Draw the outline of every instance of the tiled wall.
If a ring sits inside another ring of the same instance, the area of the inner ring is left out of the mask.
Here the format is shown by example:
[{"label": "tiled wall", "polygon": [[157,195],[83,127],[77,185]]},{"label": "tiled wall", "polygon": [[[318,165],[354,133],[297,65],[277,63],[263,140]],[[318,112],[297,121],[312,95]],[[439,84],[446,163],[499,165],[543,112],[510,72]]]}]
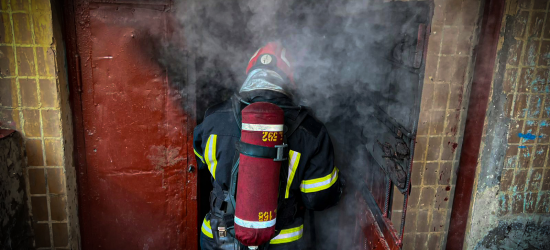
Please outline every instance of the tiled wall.
[{"label": "tiled wall", "polygon": [[[404,249],[444,249],[452,205],[452,201],[455,184],[455,174],[458,166],[459,152],[461,145],[468,97],[467,88],[471,83],[473,66],[473,50],[477,40],[477,35],[482,5],[480,0],[434,0],[434,13],[429,40],[419,122],[411,182],[413,186],[409,200],[404,237]],[[401,204],[402,196],[396,195],[394,204]],[[400,216],[400,208],[395,208],[393,218]],[[400,224],[394,220],[394,224]]]},{"label": "tiled wall", "polygon": [[[550,140],[550,21],[549,9],[550,0],[507,0],[501,29],[491,95],[484,124],[484,131],[478,164],[465,242],[465,249],[475,249],[481,242],[486,247],[491,249],[526,248],[525,245],[530,245],[534,248],[542,249],[548,246],[549,237],[535,238],[539,233],[545,230],[544,224],[550,223],[550,168],[549,152]],[[493,177],[498,180],[492,182]]]},{"label": "tiled wall", "polygon": [[527,213],[550,213],[550,163],[548,159],[548,155],[550,140],[550,85],[549,81],[550,63],[550,21],[548,1],[527,1],[521,1],[514,14],[515,20],[513,27],[513,41],[509,41],[512,45],[509,51],[505,51],[508,55],[503,88],[508,102],[506,106],[505,115],[511,119],[510,127],[508,133],[508,144],[500,186],[500,215]]},{"label": "tiled wall", "polygon": [[[52,22],[52,9],[48,0],[3,0],[1,4],[0,47],[0,127],[17,129],[24,135],[28,165],[26,170],[27,190],[29,196],[35,236],[35,246],[39,249],[70,249],[69,241],[74,241],[69,229],[76,224],[69,222],[68,212],[75,213],[69,210],[66,176],[68,165],[70,154],[66,147],[68,136],[63,128],[68,124],[66,104],[60,105],[66,97],[65,85],[60,85],[60,78],[65,77],[62,71],[58,71],[57,62],[63,69],[64,61],[56,62],[57,50]],[[72,210],[76,209],[73,189],[70,202],[73,203]]]}]

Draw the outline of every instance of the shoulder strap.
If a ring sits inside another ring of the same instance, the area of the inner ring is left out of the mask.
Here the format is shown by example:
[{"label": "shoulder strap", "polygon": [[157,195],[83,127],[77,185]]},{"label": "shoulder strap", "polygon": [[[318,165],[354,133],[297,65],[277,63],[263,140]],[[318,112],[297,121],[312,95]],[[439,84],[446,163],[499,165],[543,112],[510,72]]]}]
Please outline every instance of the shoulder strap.
[{"label": "shoulder strap", "polygon": [[238,96],[236,94],[231,97],[232,106],[235,120],[236,121],[239,128],[240,129],[242,130],[242,119],[241,112],[243,108],[243,104]]},{"label": "shoulder strap", "polygon": [[290,138],[290,137],[300,125],[304,120],[307,116],[309,111],[308,110],[306,107],[300,106],[300,110],[298,115],[295,121],[290,125],[288,129],[284,134],[285,137]]}]

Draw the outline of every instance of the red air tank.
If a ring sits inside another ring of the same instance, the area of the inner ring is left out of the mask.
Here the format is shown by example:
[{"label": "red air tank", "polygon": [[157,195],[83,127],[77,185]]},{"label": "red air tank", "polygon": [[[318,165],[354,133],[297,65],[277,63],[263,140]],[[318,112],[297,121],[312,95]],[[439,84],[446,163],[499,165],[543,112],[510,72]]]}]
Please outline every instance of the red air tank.
[{"label": "red air tank", "polygon": [[[280,169],[282,161],[274,161],[274,158],[253,157],[245,154],[241,151],[240,158],[236,198],[235,223],[235,230],[236,238],[243,244],[247,246],[259,246],[269,241],[273,236],[275,231]],[[242,125],[241,142],[271,148],[283,144],[284,111],[274,104],[263,102],[258,102],[249,105],[242,110]]]}]

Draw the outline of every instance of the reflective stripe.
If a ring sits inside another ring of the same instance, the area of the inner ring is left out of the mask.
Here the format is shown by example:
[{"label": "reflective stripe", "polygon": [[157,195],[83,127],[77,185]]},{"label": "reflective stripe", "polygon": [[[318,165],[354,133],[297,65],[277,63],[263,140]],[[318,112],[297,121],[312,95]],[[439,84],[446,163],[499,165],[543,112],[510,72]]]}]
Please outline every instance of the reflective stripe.
[{"label": "reflective stripe", "polygon": [[281,230],[281,232],[275,237],[270,241],[270,244],[276,244],[287,243],[298,240],[303,236],[303,225],[301,225],[301,226],[293,228]]},{"label": "reflective stripe", "polygon": [[283,131],[283,124],[253,124],[243,123],[242,126],[242,130],[253,131],[262,131],[275,132],[279,132]]},{"label": "reflective stripe", "polygon": [[336,181],[338,178],[338,174],[339,170],[335,167],[334,166],[333,172],[330,174],[324,177],[319,178],[310,180],[303,180],[300,186],[302,192],[306,193],[315,192],[330,188]]},{"label": "reflective stripe", "polygon": [[281,59],[286,63],[289,68],[291,67],[290,64],[285,55],[286,55],[286,50],[284,47],[281,53]]},{"label": "reflective stripe", "polygon": [[261,48],[259,48],[253,55],[249,60],[249,64],[251,61],[257,54]]},{"label": "reflective stripe", "polygon": [[212,175],[214,179],[216,178],[215,174],[216,174],[217,161],[216,156],[216,151],[217,135],[213,134],[209,136],[206,146],[205,151],[205,157],[206,163],[208,166],[208,168]]},{"label": "reflective stripe", "polygon": [[201,228],[201,230],[203,233],[204,234],[210,238],[213,238],[210,222],[208,219],[207,221],[205,217]]},{"label": "reflective stripe", "polygon": [[235,216],[234,219],[234,223],[242,227],[258,229],[268,228],[274,226],[276,223],[276,218],[272,220],[268,221],[258,222],[260,221],[249,221],[241,219]]},{"label": "reflective stripe", "polygon": [[285,194],[285,198],[289,198],[289,191],[299,163],[301,153],[290,150],[289,153],[289,159],[288,174],[286,190]]},{"label": "reflective stripe", "polygon": [[195,155],[204,163],[205,163],[203,157],[193,148]]}]

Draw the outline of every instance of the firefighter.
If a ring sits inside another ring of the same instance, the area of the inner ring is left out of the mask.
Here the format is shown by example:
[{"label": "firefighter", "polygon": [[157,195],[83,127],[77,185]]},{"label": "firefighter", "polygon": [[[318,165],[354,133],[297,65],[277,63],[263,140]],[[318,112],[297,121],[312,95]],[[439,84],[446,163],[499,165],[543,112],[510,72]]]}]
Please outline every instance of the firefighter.
[{"label": "firefighter", "polygon": [[[204,219],[201,229],[200,240],[201,249],[247,249],[234,238],[235,200],[230,190],[235,190],[236,181],[235,170],[238,166],[238,153],[235,146],[241,135],[241,110],[249,104],[257,102],[269,102],[282,108],[284,112],[285,139],[288,146],[286,154],[288,160],[283,162],[281,168],[278,203],[276,214],[275,234],[269,242],[259,247],[263,249],[305,249],[312,246],[303,236],[313,231],[313,226],[304,222],[306,211],[319,211],[335,205],[343,192],[338,170],[334,164],[333,146],[326,127],[312,115],[308,108],[295,105],[292,100],[292,92],[295,88],[292,66],[285,48],[279,42],[271,42],[254,53],[246,69],[247,76],[238,93],[229,100],[209,108],[202,123],[195,128],[193,143],[199,169],[207,168],[212,176],[213,189],[210,195],[210,210]],[[255,190],[263,187],[247,187]]]}]

